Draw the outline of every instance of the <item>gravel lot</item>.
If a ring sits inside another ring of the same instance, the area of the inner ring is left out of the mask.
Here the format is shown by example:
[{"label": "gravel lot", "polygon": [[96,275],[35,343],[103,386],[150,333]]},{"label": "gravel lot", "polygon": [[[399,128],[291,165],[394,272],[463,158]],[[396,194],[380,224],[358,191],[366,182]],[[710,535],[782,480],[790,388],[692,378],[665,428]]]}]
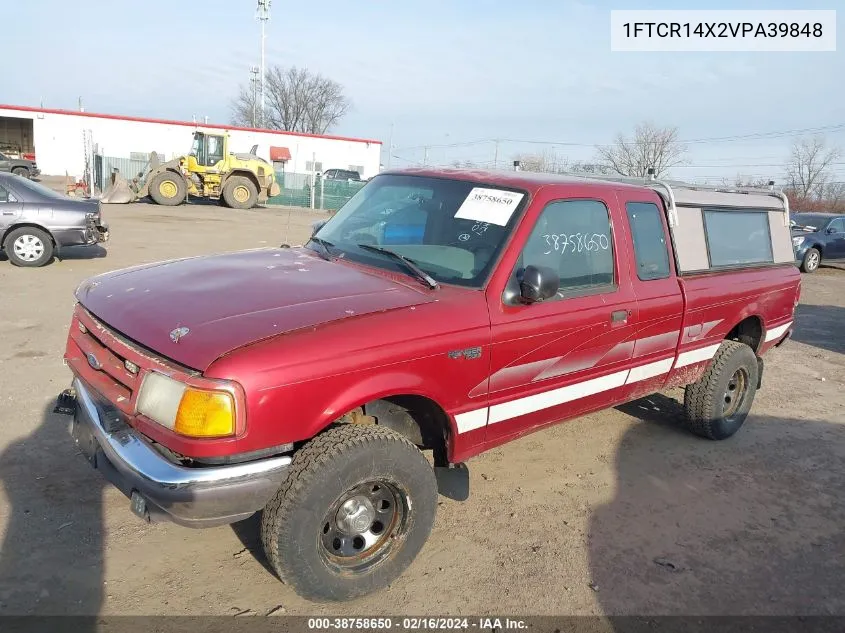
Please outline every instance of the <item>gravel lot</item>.
[{"label": "gravel lot", "polygon": [[319,213],[264,209],[239,212],[208,205],[167,208],[138,204],[106,208],[113,235],[107,246],[68,251],[60,261],[41,269],[17,269],[0,260],[0,544],[0,614],[265,614],[281,607],[289,614],[831,614],[845,615],[845,503],[845,329],[845,271],[829,267],[805,277],[795,340],[769,355],[763,385],[746,426],[732,439],[718,444],[690,436],[676,425],[678,390],[536,433],[470,461],[472,496],[465,503],[442,499],[431,540],[408,572],[384,593],[345,604],[329,606],[304,602],[269,572],[258,545],[256,520],[198,532],[168,524],[144,525],[129,510],[128,501],[75,454],[66,431],[66,418],[51,413],[56,395],[70,383],[61,359],[76,285],[86,277],[115,268],[188,255],[302,243]]}]

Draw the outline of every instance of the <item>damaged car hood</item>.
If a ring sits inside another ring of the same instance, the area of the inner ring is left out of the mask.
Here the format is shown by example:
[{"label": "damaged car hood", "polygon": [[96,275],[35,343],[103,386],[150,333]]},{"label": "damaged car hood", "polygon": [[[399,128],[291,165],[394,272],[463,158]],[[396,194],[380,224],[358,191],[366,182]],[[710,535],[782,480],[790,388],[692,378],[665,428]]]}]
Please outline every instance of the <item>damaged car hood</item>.
[{"label": "damaged car hood", "polygon": [[102,322],[131,340],[187,367],[203,371],[217,358],[240,347],[277,335],[350,317],[421,304],[432,300],[426,294],[376,274],[369,274],[349,265],[322,260],[303,249],[262,249],[236,253],[183,259],[114,271],[86,280],[76,291],[77,300]]}]

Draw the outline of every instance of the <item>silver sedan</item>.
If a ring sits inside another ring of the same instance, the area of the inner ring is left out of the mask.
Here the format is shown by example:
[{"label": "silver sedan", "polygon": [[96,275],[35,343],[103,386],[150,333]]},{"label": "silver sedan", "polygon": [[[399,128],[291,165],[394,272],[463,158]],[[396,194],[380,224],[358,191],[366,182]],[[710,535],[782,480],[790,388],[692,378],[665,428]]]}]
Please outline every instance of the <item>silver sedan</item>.
[{"label": "silver sedan", "polygon": [[0,247],[6,254],[13,265],[25,267],[36,267],[45,265],[52,260],[56,250],[66,246],[90,245],[108,241],[108,227],[103,221],[100,201],[71,198],[54,191],[41,184],[13,174],[0,173]]}]

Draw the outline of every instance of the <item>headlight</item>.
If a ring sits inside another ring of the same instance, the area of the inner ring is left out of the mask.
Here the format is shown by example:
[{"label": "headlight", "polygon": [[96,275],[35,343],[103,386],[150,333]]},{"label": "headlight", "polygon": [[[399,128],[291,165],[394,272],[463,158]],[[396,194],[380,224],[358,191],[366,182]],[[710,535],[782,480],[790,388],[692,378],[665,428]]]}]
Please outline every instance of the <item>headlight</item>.
[{"label": "headlight", "polygon": [[197,437],[220,437],[234,435],[236,428],[236,417],[234,400],[231,394],[225,391],[198,389],[158,373],[150,372],[144,379],[137,401],[137,411],[157,423],[182,435]]},{"label": "headlight", "polygon": [[797,236],[792,238],[792,242],[795,247],[800,247],[803,243],[805,241],[805,237],[799,236]]}]

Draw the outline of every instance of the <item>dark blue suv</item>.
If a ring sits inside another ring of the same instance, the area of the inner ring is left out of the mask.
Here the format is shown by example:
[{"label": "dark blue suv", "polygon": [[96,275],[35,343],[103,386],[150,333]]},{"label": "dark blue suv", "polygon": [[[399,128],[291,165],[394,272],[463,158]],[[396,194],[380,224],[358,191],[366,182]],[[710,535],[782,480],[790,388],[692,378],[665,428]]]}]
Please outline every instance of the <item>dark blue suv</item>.
[{"label": "dark blue suv", "polygon": [[802,271],[808,273],[814,272],[822,261],[845,261],[845,215],[839,215],[819,213],[794,213],[792,217],[791,226],[793,246],[795,251],[796,261]]}]

